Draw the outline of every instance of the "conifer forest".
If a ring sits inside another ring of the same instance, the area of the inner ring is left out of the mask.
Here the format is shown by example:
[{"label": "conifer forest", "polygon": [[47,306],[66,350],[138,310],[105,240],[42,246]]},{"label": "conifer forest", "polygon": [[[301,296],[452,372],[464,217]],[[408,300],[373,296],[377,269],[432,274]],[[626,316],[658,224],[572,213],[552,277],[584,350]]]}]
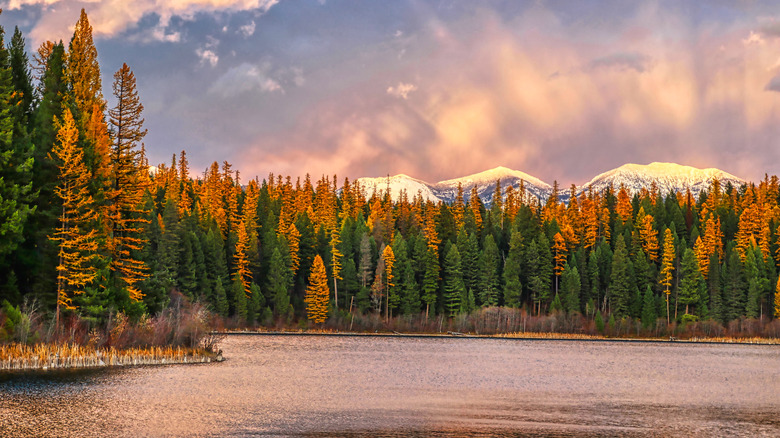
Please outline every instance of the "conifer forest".
[{"label": "conifer forest", "polygon": [[[520,314],[544,325],[543,330],[596,331],[622,324],[634,332],[665,333],[669,326],[692,324],[720,333],[739,332],[751,324],[757,334],[779,329],[773,318],[780,314],[780,182],[775,175],[739,188],[716,180],[697,197],[688,192],[661,193],[654,185],[632,194],[624,187],[579,193],[572,187],[568,203],[561,202],[557,185],[548,199],[536,199],[521,187],[503,190],[498,180],[492,204],[484,204],[473,187],[460,187],[455,203],[433,203],[417,193],[368,192],[357,183],[336,175],[242,175],[219,156],[207,169],[191,169],[185,150],[165,163],[147,162],[143,107],[131,66],[122,65],[111,78],[102,78],[88,17],[83,11],[70,41],[47,42],[28,54],[22,32],[0,30],[0,300],[5,316],[33,303],[51,320],[74,319],[98,326],[120,313],[133,320],[164,311],[174,291],[204,305],[230,327],[311,327],[352,328],[351,323],[405,327],[403,321],[436,321],[435,329],[459,320],[464,331],[473,331],[491,315]],[[109,93],[116,106],[106,104]]]}]

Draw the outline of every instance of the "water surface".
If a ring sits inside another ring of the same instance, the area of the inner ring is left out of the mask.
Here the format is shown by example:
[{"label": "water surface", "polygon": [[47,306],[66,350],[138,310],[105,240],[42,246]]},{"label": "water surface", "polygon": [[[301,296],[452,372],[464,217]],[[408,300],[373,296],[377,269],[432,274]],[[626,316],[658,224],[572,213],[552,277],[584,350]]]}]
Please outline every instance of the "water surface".
[{"label": "water surface", "polygon": [[775,346],[567,341],[301,336],[228,336],[222,346],[228,361],[216,364],[158,366],[0,376],[0,436],[290,436],[521,436],[542,434],[557,436],[780,436],[780,348]]}]

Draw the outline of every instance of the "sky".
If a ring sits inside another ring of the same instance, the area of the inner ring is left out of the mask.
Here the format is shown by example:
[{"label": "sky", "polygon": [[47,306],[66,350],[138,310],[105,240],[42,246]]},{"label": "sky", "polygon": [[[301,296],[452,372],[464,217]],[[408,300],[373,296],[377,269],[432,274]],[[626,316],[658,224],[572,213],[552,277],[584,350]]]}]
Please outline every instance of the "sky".
[{"label": "sky", "polygon": [[340,0],[3,0],[0,22],[10,34],[19,25],[31,52],[47,39],[69,41],[81,7],[86,10],[93,27],[106,98],[113,104],[110,88],[113,74],[125,61],[135,74],[149,132],[144,141],[151,163],[170,162],[171,155],[185,149],[194,173],[202,172],[214,161],[228,160],[244,179],[274,174],[350,177],[406,174],[431,182],[468,175],[501,166],[523,171],[548,182],[584,183],[597,174],[627,163],[673,162],[700,167],[716,167],[752,181],[780,172],[780,3],[773,1],[604,1]]}]

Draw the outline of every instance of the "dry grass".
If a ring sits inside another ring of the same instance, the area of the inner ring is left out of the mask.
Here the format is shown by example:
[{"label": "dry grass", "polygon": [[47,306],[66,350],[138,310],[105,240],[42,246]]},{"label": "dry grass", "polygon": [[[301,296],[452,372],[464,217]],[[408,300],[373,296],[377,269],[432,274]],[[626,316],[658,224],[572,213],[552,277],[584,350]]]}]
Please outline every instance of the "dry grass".
[{"label": "dry grass", "polygon": [[215,359],[213,354],[208,353],[204,350],[179,347],[137,347],[118,350],[114,348],[98,348],[73,344],[42,344],[28,345],[16,343],[5,345],[0,345],[0,370],[20,370],[114,366],[210,362]]}]

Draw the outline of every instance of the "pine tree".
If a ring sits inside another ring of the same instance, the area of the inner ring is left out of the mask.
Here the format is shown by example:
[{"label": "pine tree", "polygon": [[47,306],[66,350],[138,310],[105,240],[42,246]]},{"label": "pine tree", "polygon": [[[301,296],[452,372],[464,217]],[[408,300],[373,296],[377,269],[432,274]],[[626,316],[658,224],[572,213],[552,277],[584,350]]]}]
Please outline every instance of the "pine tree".
[{"label": "pine tree", "polygon": [[82,152],[78,147],[78,131],[70,111],[66,109],[59,129],[58,142],[53,151],[55,155],[60,161],[60,170],[59,183],[54,193],[62,200],[62,209],[58,225],[52,238],[59,243],[57,274],[57,308],[56,317],[59,321],[60,308],[73,309],[72,298],[73,294],[81,294],[92,283],[97,271],[92,259],[97,249],[97,233],[91,226],[97,216],[93,199],[89,192],[90,175],[85,166]]},{"label": "pine tree", "polygon": [[643,302],[641,318],[642,324],[645,329],[651,328],[655,323],[657,319],[656,304],[654,296],[651,287],[648,283],[643,298]]},{"label": "pine tree", "polygon": [[434,248],[428,247],[425,256],[425,267],[422,290],[423,293],[422,298],[426,305],[426,318],[429,318],[430,307],[436,304],[439,275],[439,269],[438,256]]},{"label": "pine tree", "polygon": [[485,239],[484,247],[479,260],[479,270],[480,274],[479,283],[479,298],[483,306],[497,306],[500,292],[500,255],[499,250],[492,235],[489,234]]},{"label": "pine tree", "polygon": [[522,237],[519,232],[513,232],[510,241],[509,252],[506,258],[504,268],[504,291],[503,295],[504,301],[504,305],[508,307],[519,307],[521,303],[522,286],[520,278],[522,250]]},{"label": "pine tree", "polygon": [[466,292],[466,288],[463,279],[461,264],[461,258],[456,245],[451,245],[445,257],[444,263],[445,301],[445,307],[450,317],[459,313],[461,309],[463,296]]},{"label": "pine tree", "polygon": [[532,240],[527,250],[528,282],[528,288],[533,293],[533,298],[538,307],[538,314],[541,314],[542,309],[542,305],[547,303],[550,299],[551,281],[553,274],[553,260],[548,241],[544,234],[540,234],[537,239]]},{"label": "pine tree", "polygon": [[318,254],[315,258],[309,278],[309,285],[306,291],[304,301],[306,304],[307,318],[316,324],[320,324],[325,322],[327,318],[330,292],[329,293],[327,276],[324,264],[321,257]]},{"label": "pine tree", "polygon": [[288,290],[292,285],[292,277],[288,268],[285,264],[279,248],[274,248],[269,264],[269,270],[267,278],[266,289],[270,295],[274,305],[274,314],[278,317],[285,317],[292,316],[288,314],[290,308],[290,298]]},{"label": "pine tree", "polygon": [[580,275],[577,267],[566,263],[561,278],[561,293],[563,297],[562,302],[564,309],[568,312],[580,312],[580,294],[581,286]]},{"label": "pine tree", "polygon": [[679,302],[685,305],[685,314],[690,314],[688,306],[698,304],[704,283],[695,254],[690,248],[685,248],[683,252],[680,273]]},{"label": "pine tree", "polygon": [[141,203],[145,188],[140,177],[139,144],[147,132],[143,127],[144,119],[140,117],[143,109],[137,94],[135,77],[126,64],[114,75],[113,91],[118,104],[109,111],[110,121],[114,131],[114,143],[111,154],[110,189],[106,193],[108,230],[108,248],[111,258],[111,267],[121,284],[126,287],[131,300],[139,301],[143,295],[135,284],[147,277],[147,266],[134,254],[141,250],[145,242],[141,225],[147,221]]},{"label": "pine tree", "polygon": [[616,242],[612,265],[611,284],[610,282],[611,306],[612,314],[618,317],[622,317],[629,316],[631,297],[634,291],[635,286],[633,280],[633,267],[630,260],[623,236],[619,235]]},{"label": "pine tree", "polygon": [[9,63],[9,55],[3,43],[4,30],[0,26],[0,257],[3,257],[15,250],[22,241],[25,223],[34,211],[30,204],[33,202],[31,174],[33,163],[33,159],[27,150],[19,150],[18,145],[18,121],[15,112],[16,99],[13,81],[13,73]]}]

